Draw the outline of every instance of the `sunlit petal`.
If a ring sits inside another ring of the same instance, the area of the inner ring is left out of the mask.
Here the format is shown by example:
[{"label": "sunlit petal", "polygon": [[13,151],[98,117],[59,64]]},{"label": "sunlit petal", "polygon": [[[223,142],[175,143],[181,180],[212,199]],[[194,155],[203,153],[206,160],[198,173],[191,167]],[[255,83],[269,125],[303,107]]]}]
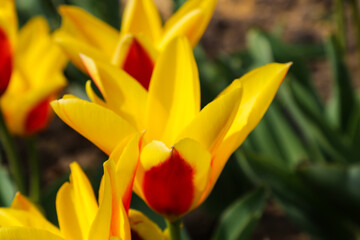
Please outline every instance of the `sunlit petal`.
[{"label": "sunlit petal", "polygon": [[117,113],[134,126],[141,130],[144,128],[145,111],[147,99],[147,92],[138,82],[123,71],[109,64],[95,61],[85,56],[82,56],[83,62],[96,85],[100,87],[102,93],[105,99],[106,105],[108,107]]},{"label": "sunlit petal", "polygon": [[193,11],[200,11],[202,16],[200,21],[194,21],[195,26],[188,26],[187,29],[192,31],[184,32],[184,33],[188,38],[190,42],[193,47],[196,45],[203,34],[208,24],[215,9],[216,4],[218,0],[187,0],[183,5],[166,23],[164,28],[164,32],[168,32],[175,31],[171,28],[178,28],[181,22],[185,23],[185,18],[189,18],[189,14],[190,15],[194,14]]},{"label": "sunlit petal", "polygon": [[94,47],[106,53],[110,58],[115,49],[119,36],[119,32],[115,29],[80,8],[73,6],[60,6],[59,11],[62,17],[62,25],[60,30],[65,32],[71,36],[81,40],[89,45]]},{"label": "sunlit petal", "polygon": [[207,149],[211,152],[220,144],[231,125],[235,117],[239,105],[241,100],[242,90],[239,86],[228,93],[216,99],[203,108],[199,114],[196,117],[180,135],[179,139],[185,138],[189,138],[193,139],[202,144]]},{"label": "sunlit petal", "polygon": [[149,93],[147,119],[148,120],[146,137],[151,140],[154,139],[161,140],[168,145],[172,144],[177,136],[193,119],[200,109],[200,92],[198,72],[189,42],[184,38],[176,38],[169,44],[159,58],[155,67],[150,86]]},{"label": "sunlit petal", "polygon": [[106,153],[109,154],[112,152],[116,145],[135,132],[135,130],[132,126],[119,116],[110,110],[102,107],[94,103],[92,103],[82,100],[70,97],[68,98],[58,100],[51,103],[53,109],[62,120],[96,145]]},{"label": "sunlit petal", "polygon": [[154,43],[158,41],[161,35],[161,19],[157,9],[155,5],[152,0],[129,0],[126,5],[123,14],[121,30],[122,34],[126,34],[129,33],[133,35],[142,34],[147,35],[151,40]]},{"label": "sunlit petal", "polygon": [[[130,209],[129,214],[129,220],[133,239],[151,240],[155,239],[160,240],[165,240],[165,237],[160,228],[153,222],[142,213],[141,212],[136,210]],[[138,238],[134,237],[135,233]]]},{"label": "sunlit petal", "polygon": [[26,227],[1,227],[0,230],[0,239],[13,240],[65,240],[61,237],[56,235],[49,232],[45,230],[38,229]]}]

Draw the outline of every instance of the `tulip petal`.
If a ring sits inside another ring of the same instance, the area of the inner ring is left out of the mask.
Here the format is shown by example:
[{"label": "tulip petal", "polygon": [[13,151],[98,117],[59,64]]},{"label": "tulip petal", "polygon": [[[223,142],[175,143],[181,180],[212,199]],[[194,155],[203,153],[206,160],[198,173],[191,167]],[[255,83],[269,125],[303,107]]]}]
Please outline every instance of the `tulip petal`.
[{"label": "tulip petal", "polygon": [[129,214],[129,219],[131,231],[132,239],[152,240],[153,239],[161,240],[165,240],[165,237],[162,232],[160,228],[153,222],[142,213],[141,212],[136,210],[130,209]]},{"label": "tulip petal", "polygon": [[238,86],[228,93],[221,96],[216,99],[203,108],[193,121],[188,125],[180,135],[179,139],[186,138],[190,138],[202,144],[208,151],[212,153],[215,148],[220,144],[231,125],[236,114],[241,99],[242,93],[242,89]]},{"label": "tulip petal", "polygon": [[0,6],[0,28],[2,28],[6,35],[9,37],[11,45],[14,46],[16,45],[16,36],[18,29],[18,24],[16,11],[15,4],[15,0],[2,0]]},{"label": "tulip petal", "polygon": [[138,165],[139,159],[139,146],[140,136],[137,134],[126,144],[124,148],[122,146],[118,147],[114,150],[110,156],[110,159],[113,159],[115,163],[115,177],[116,175],[115,181],[117,184],[116,190],[118,194],[122,199],[123,204],[126,211],[129,209],[133,186],[136,169]]},{"label": "tulip petal", "polygon": [[40,229],[45,230],[59,236],[61,236],[60,230],[46,220],[43,216],[38,214],[31,211],[27,211],[23,210],[8,208],[0,208],[0,229],[3,227],[30,227],[36,229]]},{"label": "tulip petal", "polygon": [[25,122],[25,131],[27,135],[31,135],[39,131],[44,129],[47,125],[51,114],[50,101],[49,99],[45,99],[45,100],[41,102],[36,106],[32,109],[30,111],[27,115]]},{"label": "tulip petal", "polygon": [[95,218],[91,225],[89,236],[88,240],[105,240],[109,239],[110,233],[111,224],[112,216],[112,188],[109,174],[105,169],[104,174],[104,193],[98,210]]},{"label": "tulip petal", "polygon": [[[190,12],[186,15],[178,22],[173,26],[170,28],[166,29],[161,40],[158,45],[158,47],[160,50],[164,48],[169,42],[170,41],[176,37],[184,36],[188,38],[189,40],[193,40],[191,38],[193,34],[196,30],[198,25],[202,22],[204,16],[202,11],[198,9],[195,10]],[[192,41],[190,43],[193,45]]]},{"label": "tulip petal", "polygon": [[[16,55],[17,67],[21,68],[21,73],[25,76],[24,78],[27,82],[28,86],[34,87],[40,87],[49,82],[48,78],[52,77],[54,73],[62,71],[67,60],[60,48],[54,43],[50,35],[50,30],[45,18],[41,17],[35,17],[26,23],[19,32],[19,35]],[[36,62],[36,68],[34,68],[34,62]]]},{"label": "tulip petal", "polygon": [[70,98],[65,98],[51,102],[53,109],[60,118],[70,126],[92,142],[107,154],[111,153],[116,145],[135,132],[135,130],[132,126],[119,116],[110,110],[102,107],[94,103],[91,103],[83,100],[77,99],[71,96]]},{"label": "tulip petal", "polygon": [[101,106],[106,108],[108,107],[106,103],[99,97],[97,95],[93,90],[91,84],[91,80],[88,80],[86,83],[86,91],[87,95],[91,101]]},{"label": "tulip petal", "polygon": [[62,17],[62,25],[60,30],[66,33],[70,36],[80,40],[97,49],[107,54],[107,56],[111,57],[115,49],[118,40],[119,34],[117,30],[113,28],[109,25],[99,20],[95,17],[80,8],[73,6],[60,6],[59,11]]},{"label": "tulip petal", "polygon": [[60,46],[64,52],[71,61],[77,68],[86,73],[86,70],[84,66],[80,57],[80,54],[83,54],[97,60],[106,61],[106,62],[110,61],[110,57],[108,54],[93,46],[92,46],[86,42],[81,41],[76,38],[70,36],[66,33],[61,31],[54,32],[54,39]]},{"label": "tulip petal", "polygon": [[1,227],[0,230],[0,239],[13,240],[65,240],[61,237],[53,234],[45,230],[27,227]]},{"label": "tulip petal", "polygon": [[8,85],[10,80],[13,66],[12,59],[12,50],[11,46],[10,41],[3,29],[0,26],[0,53],[1,51],[0,60],[0,96],[4,93],[7,88]]},{"label": "tulip petal", "polygon": [[149,90],[148,108],[147,117],[148,124],[146,136],[149,140],[160,139],[167,145],[171,145],[177,136],[193,119],[200,109],[200,91],[198,73],[197,67],[190,47],[188,41],[184,38],[177,38],[171,41],[159,58],[155,67]]},{"label": "tulip petal", "polygon": [[[189,24],[189,26],[185,26],[181,28],[188,29],[182,33],[188,38],[190,42],[193,47],[196,45],[203,34],[208,24],[215,9],[216,4],[218,0],[192,0],[190,1],[186,1],[180,9],[174,14],[171,17],[166,23],[164,27],[164,32],[168,33],[174,31],[173,29],[179,28],[183,24]],[[201,19],[198,19],[198,21],[188,22],[184,19],[190,18],[189,17],[194,14],[194,11],[201,11]]]},{"label": "tulip petal", "polygon": [[190,139],[184,139],[179,142],[171,149],[167,148],[162,142],[154,141],[145,146],[142,150],[140,158],[141,164],[144,170],[144,174],[141,181],[145,200],[153,209],[170,220],[174,220],[191,209],[192,205],[196,203],[206,185],[210,171],[210,166],[211,156],[200,144]]},{"label": "tulip petal", "polygon": [[[112,209],[110,215],[111,219],[110,228],[110,236],[114,236],[119,237],[122,239],[130,239],[130,228],[129,223],[125,209],[121,200],[120,201],[121,196],[118,188],[117,187],[122,185],[118,183],[119,177],[117,174],[115,165],[114,160],[110,159],[104,163],[104,190],[103,199],[101,205],[105,201],[109,201],[105,199],[107,193],[110,197],[110,204],[112,204]],[[109,186],[106,188],[107,180]]]},{"label": "tulip petal", "polygon": [[126,72],[134,78],[147,90],[148,90],[154,66],[154,62],[141,44],[135,39],[134,39],[131,44],[128,50],[127,55],[124,61],[122,68]]},{"label": "tulip petal", "polygon": [[119,39],[116,49],[113,55],[112,62],[112,64],[120,68],[123,68],[124,62],[125,60],[128,55],[129,49],[135,39],[139,44],[140,44],[150,59],[154,62],[157,57],[158,53],[156,49],[155,49],[153,45],[147,37],[143,35],[136,35],[136,36],[129,34],[122,34],[120,38]]},{"label": "tulip petal", "polygon": [[121,29],[121,33],[124,34],[131,33],[129,34],[135,35],[142,34],[148,36],[151,41],[155,43],[160,39],[162,27],[161,29],[161,19],[156,7],[152,0],[129,0],[126,5],[123,14]]},{"label": "tulip petal", "polygon": [[82,239],[84,240],[88,238],[89,231],[96,214],[98,207],[94,194],[89,181],[78,164],[74,162],[70,166],[71,170],[70,183],[65,183],[58,192],[56,200],[56,206],[60,228],[66,239]]},{"label": "tulip petal", "polygon": [[83,62],[92,78],[96,84],[100,88],[105,100],[107,106],[137,128],[141,130],[145,127],[144,118],[147,99],[147,92],[138,82],[123,71],[109,64],[95,61],[85,56],[82,56]]},{"label": "tulip petal", "polygon": [[221,93],[221,95],[226,94],[231,91],[239,85],[244,89],[241,103],[237,110],[236,116],[223,141],[215,151],[212,164],[212,174],[209,188],[207,190],[200,201],[200,204],[210,193],[229,157],[242,143],[259,122],[265,113],[273,99],[288,70],[292,63],[282,64],[276,63],[272,63],[256,69],[248,73],[239,79],[235,80],[232,84]]},{"label": "tulip petal", "polygon": [[13,209],[22,210],[30,213],[35,215],[43,217],[43,216],[39,210],[24,196],[20,193],[18,191],[15,196],[10,208]]},{"label": "tulip petal", "polygon": [[[11,82],[7,91],[2,97],[0,101],[2,109],[4,113],[7,126],[13,134],[22,135],[29,135],[26,131],[26,121],[28,117],[30,112],[37,106],[41,103],[50,98],[62,88],[66,83],[63,75],[61,74],[54,75],[51,81],[41,87],[36,87],[30,90],[26,88],[27,86],[23,76],[17,69],[13,73]],[[21,94],[21,98],[17,97]]]}]

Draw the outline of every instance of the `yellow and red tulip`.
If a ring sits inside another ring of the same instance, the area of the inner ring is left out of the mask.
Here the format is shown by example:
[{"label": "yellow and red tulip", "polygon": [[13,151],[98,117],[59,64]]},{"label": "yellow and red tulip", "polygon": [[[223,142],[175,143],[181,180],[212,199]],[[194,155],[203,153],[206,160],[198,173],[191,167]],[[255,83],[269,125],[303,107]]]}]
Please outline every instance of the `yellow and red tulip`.
[{"label": "yellow and red tulip", "polygon": [[[47,221],[37,208],[18,192],[10,208],[0,208],[0,239],[32,240],[61,240],[99,240],[118,239],[129,240],[133,238],[146,240],[155,239],[165,239],[165,236],[159,228],[145,216],[141,213],[135,210],[129,210],[128,206],[124,206],[122,200],[128,201],[132,186],[137,161],[119,161],[124,157],[129,158],[138,146],[136,135],[133,141],[129,141],[125,146],[121,146],[117,148],[108,161],[104,163],[104,178],[102,186],[99,192],[99,200],[97,201],[89,181],[77,163],[72,163],[70,166],[71,170],[70,181],[66,183],[59,189],[56,200],[56,206],[60,229],[56,227]],[[132,150],[129,156],[129,149]],[[117,178],[121,176],[121,181]]]},{"label": "yellow and red tulip", "polygon": [[13,51],[14,39],[13,41],[14,30],[17,26],[17,22],[15,17],[13,16],[14,10],[14,5],[12,1],[2,1],[0,4],[0,97],[4,93],[8,86],[11,76],[13,65]]},{"label": "yellow and red tulip", "polygon": [[[30,135],[46,127],[51,113],[49,102],[55,98],[57,93],[67,84],[62,72],[66,63],[65,55],[61,51],[59,47],[54,43],[47,23],[45,19],[41,17],[36,17],[31,20],[18,32],[16,20],[11,20],[16,18],[13,0],[4,0],[0,6],[0,48],[5,49],[0,54],[0,62],[3,62],[0,67],[1,89],[10,80],[7,90],[0,98],[0,102],[7,126],[13,134],[22,135]],[[6,16],[7,21],[1,21],[2,15]],[[2,38],[3,35],[8,37]]]},{"label": "yellow and red tulip", "polygon": [[59,9],[63,21],[62,26],[57,34],[57,40],[75,65],[84,71],[83,65],[79,55],[80,53],[97,60],[103,60],[113,64],[124,70],[133,77],[138,80],[145,89],[148,89],[155,61],[159,52],[163,50],[164,46],[175,37],[180,36],[185,36],[190,40],[192,47],[196,45],[205,30],[214,10],[217,0],[189,0],[162,26],[160,16],[152,0],[128,0],[123,15],[121,28],[120,32],[103,22],[97,19],[83,10],[72,6],[63,6]]},{"label": "yellow and red tulip", "polygon": [[115,66],[83,56],[83,62],[90,75],[101,91],[104,101],[97,97],[88,83],[87,88],[88,95],[94,104],[68,95],[62,99],[52,102],[52,106],[58,116],[69,125],[95,144],[106,153],[110,154],[118,142],[125,142],[135,133],[145,131],[141,139],[140,161],[134,185],[135,192],[147,202],[150,207],[171,221],[176,219],[201,204],[210,193],[230,155],[235,151],[261,119],[275,95],[291,64],[272,63],[256,69],[236,80],[215,99],[200,111],[200,88],[197,67],[193,56],[191,47],[186,38],[176,38],[170,42],[159,57],[147,91],[134,79]]}]

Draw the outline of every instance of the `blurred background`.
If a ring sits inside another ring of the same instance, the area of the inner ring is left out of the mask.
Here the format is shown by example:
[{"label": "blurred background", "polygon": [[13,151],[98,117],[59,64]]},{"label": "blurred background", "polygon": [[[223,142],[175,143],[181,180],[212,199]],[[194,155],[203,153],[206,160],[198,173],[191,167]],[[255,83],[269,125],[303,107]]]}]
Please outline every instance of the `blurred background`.
[{"label": "blurred background", "polygon": [[[215,13],[200,43],[194,50],[200,74],[203,107],[233,80],[240,77],[252,69],[273,61],[294,63],[277,96],[264,118],[242,146],[229,160],[215,188],[208,200],[184,219],[185,239],[280,239],[299,240],[312,239],[360,239],[360,110],[359,106],[360,36],[359,4],[357,0],[219,0]],[[59,186],[69,178],[69,163],[76,160],[87,172],[96,190],[102,175],[102,163],[108,157],[55,116],[48,129],[37,136],[39,153],[42,169],[42,196],[41,205],[49,219],[56,223],[55,198]],[[20,24],[25,23],[29,18],[40,14],[46,16],[52,28],[56,29],[62,23],[56,8],[63,3],[79,6],[118,29],[124,1],[110,0],[16,0]],[[65,73],[70,83],[65,91],[85,99],[84,84],[88,78],[69,63]],[[174,10],[183,4],[184,0],[155,0],[164,19],[168,18]],[[141,210],[164,228],[166,223],[134,195],[131,207]],[[7,205],[12,198],[0,197],[2,205]]]}]

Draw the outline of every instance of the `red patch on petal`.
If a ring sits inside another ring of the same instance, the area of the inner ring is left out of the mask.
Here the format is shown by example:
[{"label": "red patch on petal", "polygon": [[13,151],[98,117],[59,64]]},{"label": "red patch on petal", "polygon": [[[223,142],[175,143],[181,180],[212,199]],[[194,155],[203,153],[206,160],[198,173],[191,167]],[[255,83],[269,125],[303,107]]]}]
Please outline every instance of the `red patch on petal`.
[{"label": "red patch on petal", "polygon": [[125,71],[134,78],[147,90],[148,90],[150,81],[152,74],[154,66],[154,64],[152,60],[148,54],[138,41],[134,39],[129,49],[127,57],[125,59],[123,66],[123,70]]},{"label": "red patch on petal", "polygon": [[157,166],[153,167],[149,170],[145,172],[143,184],[144,195],[149,205],[156,211],[161,214],[169,216],[180,216],[188,211],[191,206],[193,200],[194,194],[193,176],[194,172],[192,168],[181,156],[174,148],[172,151],[171,157],[164,162]]},{"label": "red patch on petal", "polygon": [[12,57],[11,44],[4,31],[0,28],[0,96],[4,93],[9,83],[11,77],[12,69]]},{"label": "red patch on petal", "polygon": [[25,125],[26,135],[30,135],[43,129],[46,127],[50,116],[50,103],[49,105],[50,100],[46,99],[33,108],[28,114],[27,118],[26,119]]}]

